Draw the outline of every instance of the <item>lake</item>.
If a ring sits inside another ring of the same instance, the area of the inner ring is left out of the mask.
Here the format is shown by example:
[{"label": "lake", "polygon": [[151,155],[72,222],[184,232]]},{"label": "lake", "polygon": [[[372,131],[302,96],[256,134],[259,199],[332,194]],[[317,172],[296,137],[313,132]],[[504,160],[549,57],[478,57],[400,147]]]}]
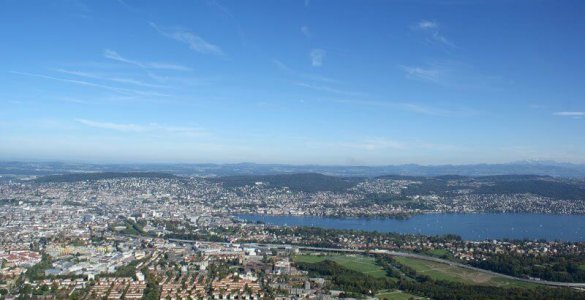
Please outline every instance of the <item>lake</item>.
[{"label": "lake", "polygon": [[518,214],[507,213],[503,214],[481,213],[477,214],[429,214],[417,215],[405,220],[389,218],[348,218],[305,216],[240,215],[236,216],[242,219],[252,221],[261,221],[267,224],[295,226],[312,226],[326,228],[363,230],[372,231],[431,235],[456,234],[467,240],[506,239],[528,239],[532,240],[539,239],[569,241],[585,241],[585,216],[579,215]]}]

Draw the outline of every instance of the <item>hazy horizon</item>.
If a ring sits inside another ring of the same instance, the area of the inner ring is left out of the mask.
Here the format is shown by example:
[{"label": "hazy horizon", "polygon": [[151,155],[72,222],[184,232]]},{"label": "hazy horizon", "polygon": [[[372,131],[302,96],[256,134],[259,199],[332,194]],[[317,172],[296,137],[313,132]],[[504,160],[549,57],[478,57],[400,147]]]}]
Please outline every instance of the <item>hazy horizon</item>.
[{"label": "hazy horizon", "polygon": [[101,165],[156,165],[216,165],[220,166],[239,165],[277,166],[306,167],[312,166],[319,167],[370,167],[374,168],[379,167],[419,166],[423,167],[460,166],[489,165],[530,165],[553,166],[561,165],[580,166],[585,165],[584,163],[576,163],[548,160],[526,160],[490,163],[485,163],[481,162],[475,163],[447,164],[424,164],[413,162],[413,163],[383,164],[329,164],[307,163],[302,164],[286,163],[261,163],[246,161],[224,162],[176,161],[117,161],[115,160],[109,161],[75,160],[57,159],[48,159],[44,160],[40,159],[35,160],[31,159],[26,160],[14,159],[1,159],[0,164],[5,163],[49,163]]}]

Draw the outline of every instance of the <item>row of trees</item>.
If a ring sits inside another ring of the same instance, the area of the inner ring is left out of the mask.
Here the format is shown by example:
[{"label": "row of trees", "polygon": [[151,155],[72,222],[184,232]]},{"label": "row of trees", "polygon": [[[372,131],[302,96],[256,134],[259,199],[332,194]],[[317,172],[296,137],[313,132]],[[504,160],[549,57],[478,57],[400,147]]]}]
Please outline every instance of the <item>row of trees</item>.
[{"label": "row of trees", "polygon": [[317,263],[297,263],[297,265],[300,269],[308,271],[310,275],[324,276],[329,278],[333,284],[333,288],[341,290],[345,292],[372,295],[381,290],[386,289],[393,284],[388,278],[372,277],[372,276],[345,268],[335,262],[329,260],[325,260]]},{"label": "row of trees", "polygon": [[525,277],[527,276],[551,281],[574,282],[585,282],[585,254],[557,256],[552,255],[542,256],[498,254],[488,258],[487,260],[479,261],[475,261],[471,263],[473,266],[497,272],[519,277]]}]

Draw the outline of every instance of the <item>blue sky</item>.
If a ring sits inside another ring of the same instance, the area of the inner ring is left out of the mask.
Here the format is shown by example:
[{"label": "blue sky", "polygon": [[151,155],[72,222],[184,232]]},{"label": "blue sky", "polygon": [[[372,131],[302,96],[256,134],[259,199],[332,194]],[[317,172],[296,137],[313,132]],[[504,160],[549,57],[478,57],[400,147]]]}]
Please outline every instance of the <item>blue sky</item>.
[{"label": "blue sky", "polygon": [[78,0],[42,1],[0,0],[0,144],[0,160],[50,160],[107,162],[239,162],[349,165],[494,163],[536,159],[585,163],[585,1],[434,1],[302,0],[290,1],[139,1],[123,0],[84,1]]}]

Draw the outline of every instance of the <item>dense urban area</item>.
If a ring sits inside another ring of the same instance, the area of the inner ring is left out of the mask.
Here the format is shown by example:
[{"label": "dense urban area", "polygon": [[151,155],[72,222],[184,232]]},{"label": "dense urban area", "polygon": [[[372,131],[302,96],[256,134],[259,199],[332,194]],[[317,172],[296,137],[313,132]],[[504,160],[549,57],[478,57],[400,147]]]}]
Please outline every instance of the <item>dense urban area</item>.
[{"label": "dense urban area", "polygon": [[585,180],[541,176],[493,176],[475,177],[453,176],[425,177],[403,176],[383,176],[372,178],[328,176],[314,173],[254,176],[231,176],[210,178],[192,177],[180,177],[159,173],[96,173],[49,176],[31,180],[5,180],[1,183],[0,199],[30,202],[37,204],[60,200],[85,206],[124,205],[119,209],[136,208],[132,213],[156,212],[163,213],[167,210],[179,213],[254,214],[288,215],[339,216],[405,216],[422,213],[519,212],[532,213],[585,214]]},{"label": "dense urban area", "polygon": [[2,299],[323,299],[348,298],[411,299],[585,299],[585,243],[573,242],[514,240],[466,241],[455,235],[429,236],[303,227],[274,226],[233,217],[240,214],[356,216],[386,216],[407,217],[413,214],[441,212],[526,212],[580,214],[585,213],[584,181],[541,176],[437,177],[386,176],[371,178],[345,178],[313,174],[212,177],[181,177],[158,173],[87,173],[39,177],[3,177],[0,183],[0,294]]}]

